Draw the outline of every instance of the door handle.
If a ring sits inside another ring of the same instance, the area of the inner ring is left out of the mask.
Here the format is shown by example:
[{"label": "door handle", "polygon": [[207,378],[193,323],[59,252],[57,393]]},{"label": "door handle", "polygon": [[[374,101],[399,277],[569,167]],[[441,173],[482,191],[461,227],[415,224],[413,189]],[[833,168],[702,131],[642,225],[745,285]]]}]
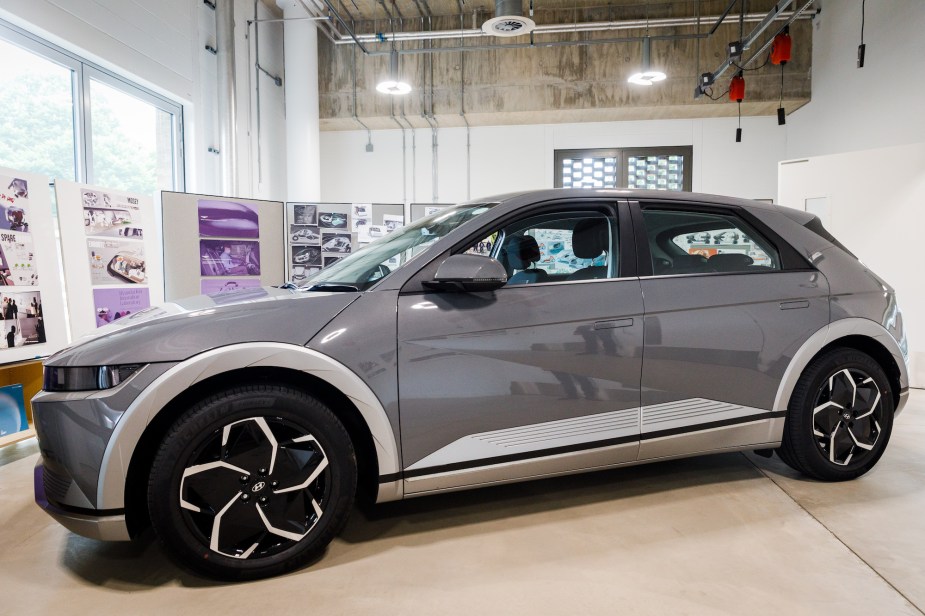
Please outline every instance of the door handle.
[{"label": "door handle", "polygon": [[632,326],[634,322],[634,318],[623,318],[612,320],[598,321],[593,324],[593,330],[613,329]]},{"label": "door handle", "polygon": [[810,304],[809,300],[795,300],[791,301],[781,302],[779,306],[781,310],[788,310],[797,309],[808,308]]}]

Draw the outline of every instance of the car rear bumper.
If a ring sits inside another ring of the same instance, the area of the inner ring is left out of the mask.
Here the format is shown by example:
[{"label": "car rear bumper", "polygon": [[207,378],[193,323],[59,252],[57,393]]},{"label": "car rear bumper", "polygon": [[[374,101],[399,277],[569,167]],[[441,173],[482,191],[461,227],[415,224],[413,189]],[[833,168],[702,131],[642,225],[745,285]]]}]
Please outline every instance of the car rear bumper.
[{"label": "car rear bumper", "polygon": [[124,510],[110,510],[104,511],[79,509],[55,504],[49,501],[45,492],[45,471],[43,462],[40,458],[34,470],[34,490],[36,504],[58,522],[72,532],[86,537],[103,541],[127,541],[131,539],[126,522]]}]

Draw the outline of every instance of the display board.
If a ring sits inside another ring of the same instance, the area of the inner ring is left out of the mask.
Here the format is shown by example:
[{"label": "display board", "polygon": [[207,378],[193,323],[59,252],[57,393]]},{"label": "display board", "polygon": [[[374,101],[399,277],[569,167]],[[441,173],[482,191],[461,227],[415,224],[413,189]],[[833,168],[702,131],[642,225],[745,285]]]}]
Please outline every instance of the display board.
[{"label": "display board", "polygon": [[71,337],[75,340],[115,320],[163,302],[163,280],[159,238],[156,226],[153,200],[147,196],[56,179],[55,186],[57,200]]},{"label": "display board", "polygon": [[286,204],[287,222],[287,280],[299,285],[311,276],[371,242],[390,233],[404,225],[404,206],[400,204],[290,202]]},{"label": "display board", "polygon": [[430,215],[450,206],[454,204],[438,203],[410,203],[410,222],[415,222],[420,219]]},{"label": "display board", "polygon": [[0,167],[0,319],[3,329],[0,339],[0,365],[49,355],[64,347],[67,343],[64,303],[60,280],[58,244],[55,235],[48,177]]},{"label": "display board", "polygon": [[164,240],[164,294],[167,301],[202,294],[217,294],[251,287],[279,285],[285,281],[284,207],[282,202],[257,200],[165,191],[161,193]]}]

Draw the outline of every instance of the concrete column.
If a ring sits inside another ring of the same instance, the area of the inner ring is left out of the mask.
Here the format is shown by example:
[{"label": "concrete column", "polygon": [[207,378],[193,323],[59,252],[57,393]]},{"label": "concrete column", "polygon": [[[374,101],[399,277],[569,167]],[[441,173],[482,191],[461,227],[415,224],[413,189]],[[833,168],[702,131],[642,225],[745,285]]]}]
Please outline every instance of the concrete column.
[{"label": "concrete column", "polygon": [[[306,20],[286,21],[284,33],[286,126],[287,134],[287,201],[320,201],[320,160],[318,62],[318,32],[314,21]],[[277,0],[277,5],[283,10],[285,19],[309,17],[300,3],[295,0]]]}]

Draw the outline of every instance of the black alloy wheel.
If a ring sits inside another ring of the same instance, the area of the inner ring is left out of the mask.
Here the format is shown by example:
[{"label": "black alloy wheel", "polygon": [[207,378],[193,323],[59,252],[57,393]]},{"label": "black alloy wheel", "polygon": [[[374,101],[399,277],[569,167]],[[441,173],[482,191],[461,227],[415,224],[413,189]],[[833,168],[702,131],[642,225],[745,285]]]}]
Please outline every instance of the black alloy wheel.
[{"label": "black alloy wheel", "polygon": [[847,348],[834,348],[814,359],[806,368],[798,381],[791,398],[781,446],[776,452],[784,462],[801,473],[824,481],[841,481],[855,478],[867,472],[878,462],[888,443],[893,423],[894,405],[891,385],[883,369],[872,357],[858,350]]},{"label": "black alloy wheel", "polygon": [[235,388],[207,398],[181,417],[164,440],[152,466],[148,495],[152,526],[174,560],[198,572],[225,579],[252,579],[276,574],[297,567],[319,554],[345,523],[354,498],[356,483],[356,462],[348,434],[328,408],[303,392],[276,385],[255,385]]}]

